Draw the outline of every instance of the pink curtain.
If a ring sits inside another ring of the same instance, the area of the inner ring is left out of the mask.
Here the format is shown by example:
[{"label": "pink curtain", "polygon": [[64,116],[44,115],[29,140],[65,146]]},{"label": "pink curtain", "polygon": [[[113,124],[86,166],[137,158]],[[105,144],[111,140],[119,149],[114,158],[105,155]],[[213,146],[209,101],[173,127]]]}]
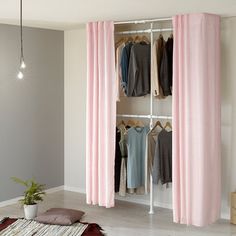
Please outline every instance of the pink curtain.
[{"label": "pink curtain", "polygon": [[173,102],[173,194],[174,222],[191,225],[200,226],[204,226],[214,222],[219,218],[221,197],[221,145],[220,122],[221,118],[220,113],[220,17],[212,14],[187,14],[173,17],[174,35]]},{"label": "pink curtain", "polygon": [[110,207],[114,207],[114,167],[115,145],[116,106],[116,91],[115,68],[114,41],[114,26],[113,22],[96,22],[87,24],[87,100],[86,149],[86,182],[87,204],[97,204],[101,206]]}]

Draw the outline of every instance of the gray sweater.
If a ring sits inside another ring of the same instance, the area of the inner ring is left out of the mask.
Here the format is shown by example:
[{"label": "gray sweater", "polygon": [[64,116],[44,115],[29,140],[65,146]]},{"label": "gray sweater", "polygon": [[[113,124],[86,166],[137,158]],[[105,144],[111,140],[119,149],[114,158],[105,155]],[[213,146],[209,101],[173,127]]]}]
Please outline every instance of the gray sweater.
[{"label": "gray sweater", "polygon": [[131,50],[130,57],[128,75],[127,92],[127,96],[129,97],[134,96],[132,97],[137,97],[146,95],[150,93],[150,44],[146,44],[145,42],[141,42],[133,45]]}]

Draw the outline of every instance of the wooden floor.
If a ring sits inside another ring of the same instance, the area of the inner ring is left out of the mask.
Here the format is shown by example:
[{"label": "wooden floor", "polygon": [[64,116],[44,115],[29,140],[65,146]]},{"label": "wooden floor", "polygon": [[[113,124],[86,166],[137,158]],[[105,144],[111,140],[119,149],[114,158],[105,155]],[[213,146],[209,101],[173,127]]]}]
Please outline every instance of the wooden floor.
[{"label": "wooden floor", "polygon": [[[82,221],[100,224],[107,234],[109,236],[188,236],[236,236],[236,226],[231,225],[227,220],[221,220],[215,224],[204,228],[191,227],[175,224],[172,221],[172,211],[161,208],[155,208],[155,215],[148,215],[148,206],[130,203],[122,201],[116,201],[116,208],[106,209],[101,207],[85,205],[85,196],[86,195],[67,191],[59,191],[55,193],[48,194],[44,202],[39,206],[39,211],[42,212],[52,207],[61,207],[79,209],[85,211],[86,214]],[[16,203],[15,205],[0,208],[0,216],[20,217],[23,216],[23,210]]]}]

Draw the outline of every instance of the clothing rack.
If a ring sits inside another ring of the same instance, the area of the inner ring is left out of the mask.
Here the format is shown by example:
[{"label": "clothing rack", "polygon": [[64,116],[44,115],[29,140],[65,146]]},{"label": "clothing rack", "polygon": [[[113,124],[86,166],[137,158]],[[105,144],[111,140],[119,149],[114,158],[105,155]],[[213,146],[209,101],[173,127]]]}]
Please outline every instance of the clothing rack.
[{"label": "clothing rack", "polygon": [[149,33],[149,34],[153,32],[153,33],[158,32],[166,32],[171,31],[174,29],[172,28],[164,28],[162,29],[152,29],[140,30],[124,31],[114,33],[117,35],[134,34]]},{"label": "clothing rack", "polygon": [[129,118],[145,118],[152,119],[150,118],[157,119],[161,119],[168,120],[166,119],[171,120],[172,118],[172,116],[161,116],[151,115],[153,116],[149,115],[137,115],[121,114],[117,114],[117,117],[122,118],[120,117]]},{"label": "clothing rack", "polygon": [[[116,35],[135,34],[147,33],[150,34],[151,54],[151,59],[153,56],[153,49],[152,51],[153,43],[153,34],[156,32],[165,32],[169,31],[170,32],[174,30],[172,28],[168,28],[160,29],[162,28],[154,29],[153,28],[153,23],[157,22],[170,21],[173,19],[171,18],[157,18],[155,19],[140,20],[116,22],[113,24],[117,25],[132,24],[143,24],[150,23],[150,28],[148,29],[127,31],[115,32]],[[146,115],[133,115],[121,114],[117,114],[117,117],[136,118],[146,118],[150,119],[150,123],[149,124],[151,130],[153,127],[153,119],[166,119],[170,120],[173,118],[170,116],[161,116],[153,115],[153,103],[152,86],[152,82],[151,84],[150,105],[150,114]],[[154,193],[152,175],[150,175],[150,207],[149,214],[154,214]],[[152,62],[151,64],[151,72],[152,70]]]},{"label": "clothing rack", "polygon": [[166,21],[170,21],[173,19],[170,17],[166,17],[168,18],[160,18],[150,19],[138,20],[122,21],[118,21],[113,24],[117,25],[132,24],[143,24],[150,23],[159,22]]}]

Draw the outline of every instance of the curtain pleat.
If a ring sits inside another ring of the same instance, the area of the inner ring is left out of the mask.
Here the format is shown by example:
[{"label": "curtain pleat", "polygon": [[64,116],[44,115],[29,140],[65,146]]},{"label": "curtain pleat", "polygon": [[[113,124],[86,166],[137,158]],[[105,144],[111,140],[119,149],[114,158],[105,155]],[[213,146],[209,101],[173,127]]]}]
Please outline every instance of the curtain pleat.
[{"label": "curtain pleat", "polygon": [[114,26],[113,22],[95,22],[87,24],[87,104],[86,145],[86,182],[87,204],[97,204],[101,206],[110,207],[114,207],[114,168],[115,146],[116,103],[115,92],[116,91],[115,74],[114,35]]},{"label": "curtain pleat", "polygon": [[200,226],[204,226],[214,222],[219,218],[221,198],[221,145],[220,122],[221,118],[220,109],[221,104],[220,99],[220,17],[212,14],[187,14],[173,17],[174,37],[173,76],[173,194],[174,222],[190,225]]}]

